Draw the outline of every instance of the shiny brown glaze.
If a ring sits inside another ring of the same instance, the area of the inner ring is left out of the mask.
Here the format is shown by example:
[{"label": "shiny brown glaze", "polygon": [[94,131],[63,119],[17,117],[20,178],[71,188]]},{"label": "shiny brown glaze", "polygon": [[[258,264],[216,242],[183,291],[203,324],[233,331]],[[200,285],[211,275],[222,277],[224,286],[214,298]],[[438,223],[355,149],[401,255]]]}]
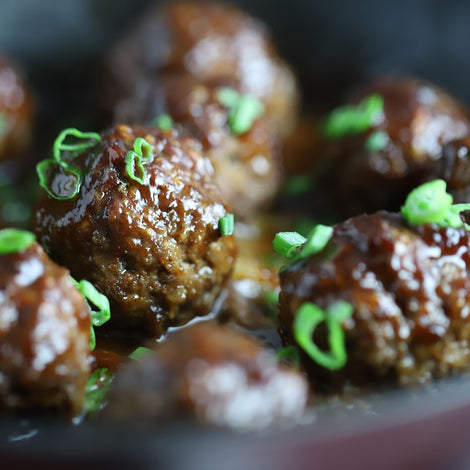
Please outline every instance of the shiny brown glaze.
[{"label": "shiny brown glaze", "polygon": [[[443,145],[454,139],[465,137],[470,133],[470,122],[467,112],[456,100],[434,85],[419,80],[402,78],[397,79],[390,78],[377,81],[363,88],[356,96],[352,103],[357,103],[374,92],[380,94],[384,100],[384,118],[367,131],[359,135],[331,141],[326,157],[329,167],[328,176],[324,185],[330,198],[334,202],[335,210],[346,216],[356,215],[362,212],[372,213],[377,210],[398,210],[410,190],[421,183],[438,177],[445,178],[445,174],[436,174],[437,161],[442,158]],[[390,140],[382,151],[367,151],[366,141],[373,131],[382,130],[388,134]]]},{"label": "shiny brown glaze", "polygon": [[[317,386],[342,383],[346,378],[359,383],[387,377],[404,385],[429,381],[433,378],[464,370],[470,366],[470,322],[469,318],[470,282],[469,232],[465,229],[441,228],[435,225],[408,226],[398,214],[380,212],[373,215],[362,215],[339,224],[335,227],[332,239],[320,253],[298,262],[281,273],[280,315],[280,331],[285,343],[292,343],[291,328],[294,316],[303,303],[312,302],[324,309],[341,298],[354,306],[353,316],[344,323],[348,356],[347,366],[337,372],[328,372],[307,360],[307,368]],[[323,346],[326,332],[319,328],[314,340]]]},{"label": "shiny brown glaze", "polygon": [[66,269],[58,266],[50,260],[39,245],[35,243],[23,252],[0,256],[0,406],[9,408],[26,407],[53,407],[65,409],[75,413],[81,409],[84,391],[90,368],[89,353],[90,331],[90,317],[88,308],[82,296],[74,286]]},{"label": "shiny brown glaze", "polygon": [[172,2],[149,11],[131,34],[120,43],[111,54],[108,65],[108,76],[105,81],[104,92],[108,97],[106,104],[116,122],[145,122],[155,117],[155,86],[167,73],[189,74],[202,83],[216,83],[234,87],[243,93],[248,93],[258,98],[265,104],[267,111],[266,116],[281,136],[288,135],[295,122],[298,105],[298,93],[295,79],[289,67],[278,57],[264,25],[235,8],[203,2]]},{"label": "shiny brown glaze", "polygon": [[31,143],[33,122],[34,108],[32,96],[24,81],[22,74],[17,67],[10,62],[4,57],[0,55],[0,161],[7,160],[13,160],[23,155],[25,151]]},{"label": "shiny brown glaze", "polygon": [[[69,268],[75,277],[89,280],[110,299],[112,307],[111,325],[123,330],[137,330],[147,336],[159,336],[171,325],[183,324],[195,316],[209,314],[230,273],[235,255],[235,244],[233,236],[221,236],[218,226],[219,221],[227,212],[216,187],[212,182],[213,170],[209,160],[202,155],[200,143],[188,137],[182,137],[176,132],[136,126],[132,127],[121,125],[102,135],[102,142],[90,150],[75,158],[72,163],[82,169],[83,180],[79,195],[69,201],[54,200],[43,192],[34,217],[34,229],[41,243],[49,249],[52,257]],[[147,176],[144,185],[129,179],[125,169],[125,157],[137,137],[143,137],[154,146],[153,156],[145,165]]]},{"label": "shiny brown glaze", "polygon": [[217,96],[220,87],[210,87],[199,84],[192,76],[175,74],[161,81],[161,105],[157,114],[168,113],[193,136],[202,143],[214,167],[215,173],[215,180],[222,194],[237,215],[248,216],[267,204],[274,196],[279,188],[281,174],[279,145],[266,120],[262,117],[255,121],[249,131],[237,136],[232,133],[228,124],[228,109],[221,105]]},{"label": "shiny brown glaze", "polygon": [[137,420],[149,423],[175,417],[190,417],[209,424],[228,427],[238,430],[259,430],[275,426],[283,426],[294,423],[303,413],[308,399],[308,385],[303,375],[277,363],[275,356],[262,347],[252,338],[235,330],[201,322],[185,328],[170,336],[150,355],[123,367],[116,376],[108,397],[107,418],[117,420]]}]

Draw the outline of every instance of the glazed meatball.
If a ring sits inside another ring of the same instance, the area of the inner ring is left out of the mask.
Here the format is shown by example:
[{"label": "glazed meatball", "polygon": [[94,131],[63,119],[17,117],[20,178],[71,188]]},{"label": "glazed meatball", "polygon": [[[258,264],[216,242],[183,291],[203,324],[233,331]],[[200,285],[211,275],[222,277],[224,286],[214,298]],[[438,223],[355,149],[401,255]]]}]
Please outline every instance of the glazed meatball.
[{"label": "glazed meatball", "polygon": [[9,160],[13,160],[23,155],[31,142],[34,108],[32,96],[24,81],[22,74],[16,66],[11,63],[4,57],[0,55],[0,161]]},{"label": "glazed meatball", "polygon": [[[216,187],[212,182],[213,170],[209,160],[202,155],[200,143],[190,138],[180,136],[177,131],[120,125],[101,135],[101,142],[70,160],[70,164],[82,172],[82,182],[77,195],[67,200],[58,200],[43,192],[34,216],[34,229],[39,239],[50,251],[51,256],[63,265],[69,266],[74,277],[88,280],[110,299],[112,312],[111,325],[123,330],[134,330],[148,336],[159,336],[171,325],[179,325],[196,316],[210,313],[231,271],[235,253],[234,236],[222,236],[218,222],[228,213]],[[138,175],[140,182],[131,178],[126,160],[141,137],[151,149],[148,160],[142,162],[144,175]]]},{"label": "glazed meatball", "polygon": [[73,414],[78,412],[81,408],[90,367],[89,357],[90,347],[90,314],[86,303],[82,296],[74,286],[67,270],[53,263],[38,244],[34,243],[28,248],[20,252],[0,255],[0,406],[9,408],[26,407],[52,407],[68,410]]},{"label": "glazed meatball", "polygon": [[256,118],[248,130],[239,135],[233,132],[229,124],[230,109],[223,106],[219,97],[222,87],[210,87],[199,84],[190,76],[172,75],[171,78],[163,80],[160,87],[161,95],[157,115],[167,113],[193,136],[202,143],[214,167],[216,183],[228,203],[237,215],[247,216],[268,203],[274,196],[279,188],[280,178],[280,155],[278,142],[263,116]]},{"label": "glazed meatball", "polygon": [[423,182],[436,178],[445,178],[444,174],[436,174],[436,162],[442,158],[443,145],[452,140],[467,136],[470,131],[470,122],[466,110],[453,98],[435,86],[419,80],[402,78],[396,79],[389,78],[377,81],[363,88],[351,103],[355,105],[374,95],[379,95],[383,100],[383,109],[378,109],[371,125],[364,131],[342,137],[332,138],[325,157],[329,170],[324,186],[339,213],[345,216],[357,215],[362,212],[371,213],[379,209],[397,210],[407,193],[414,187]]},{"label": "glazed meatball", "polygon": [[283,365],[278,365],[273,354],[263,348],[253,339],[235,330],[201,322],[182,329],[168,338],[150,355],[123,367],[118,373],[109,394],[106,414],[110,419],[119,420],[159,421],[172,417],[193,417],[204,423],[227,427],[237,430],[258,430],[270,427],[294,423],[304,411],[308,396],[308,385],[303,375]]},{"label": "glazed meatball", "polygon": [[[281,334],[286,345],[295,343],[292,332],[293,320],[302,305],[308,301],[325,310],[339,300],[349,302],[353,308],[353,315],[343,322],[348,359],[344,368],[333,372],[323,369],[305,357],[307,369],[317,386],[337,386],[348,380],[357,383],[373,383],[375,378],[387,378],[403,385],[426,382],[433,378],[464,370],[470,366],[470,324],[468,315],[470,302],[469,256],[470,234],[465,228],[442,228],[435,224],[410,225],[398,214],[379,212],[373,215],[362,215],[348,220],[335,226],[332,237],[321,252],[289,265],[280,275],[281,288],[279,321]],[[321,348],[326,345],[326,331],[320,326],[314,331],[313,340]]]},{"label": "glazed meatball", "polygon": [[295,79],[289,67],[278,57],[264,25],[235,8],[203,2],[178,2],[160,6],[148,12],[133,32],[118,45],[111,54],[108,66],[109,72],[105,82],[104,93],[108,97],[106,106],[110,110],[115,122],[145,122],[155,117],[154,87],[167,73],[190,74],[200,83],[209,83],[234,87],[242,93],[253,95],[265,104],[267,117],[280,136],[288,135],[295,122],[298,105],[298,93]]}]

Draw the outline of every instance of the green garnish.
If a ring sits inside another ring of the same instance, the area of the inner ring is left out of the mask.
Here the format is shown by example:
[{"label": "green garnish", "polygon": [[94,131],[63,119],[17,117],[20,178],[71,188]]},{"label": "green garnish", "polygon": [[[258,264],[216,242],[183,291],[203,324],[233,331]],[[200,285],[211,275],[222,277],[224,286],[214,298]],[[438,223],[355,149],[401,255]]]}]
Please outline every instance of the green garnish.
[{"label": "green garnish", "polygon": [[153,145],[141,137],[135,139],[133,146],[133,150],[128,151],[125,158],[126,172],[131,179],[141,184],[145,184],[146,172],[143,163],[150,160],[152,158],[154,149]]},{"label": "green garnish", "polygon": [[268,313],[270,318],[275,319],[277,316],[278,310],[279,296],[279,292],[275,290],[271,290],[267,292],[266,292],[264,296],[264,302],[267,312]]},{"label": "green garnish", "polygon": [[2,138],[6,132],[8,127],[8,124],[7,119],[4,113],[0,112],[0,138]]},{"label": "green garnish", "polygon": [[27,249],[34,243],[36,238],[34,234],[29,231],[11,228],[7,228],[0,231],[0,255],[4,255],[14,253],[21,252]]},{"label": "green garnish", "polygon": [[85,389],[84,410],[90,413],[95,413],[101,410],[105,405],[105,398],[113,378],[113,374],[106,368],[100,368],[92,372],[89,377]]},{"label": "green garnish", "polygon": [[293,262],[306,258],[322,250],[326,245],[330,239],[333,233],[333,228],[329,226],[318,224],[311,231],[308,237],[299,253],[292,259],[292,263]]},{"label": "green garnish", "polygon": [[[332,370],[337,370],[343,367],[347,361],[344,332],[341,324],[353,314],[353,309],[352,305],[344,301],[338,301],[332,305],[325,311],[314,304],[309,302],[303,304],[297,312],[293,324],[293,335],[297,343],[312,360],[324,368]],[[328,343],[330,348],[330,352],[325,352],[318,348],[313,341],[313,333],[317,326],[324,321],[328,330]]]},{"label": "green garnish", "polygon": [[129,358],[135,360],[140,360],[140,359],[149,355],[153,352],[152,349],[151,349],[144,347],[137,347],[129,356]]},{"label": "green garnish", "polygon": [[311,174],[307,174],[305,175],[300,175],[292,176],[286,180],[283,186],[282,191],[284,194],[292,196],[298,195],[304,193],[310,189],[311,189],[313,184],[313,179]]},{"label": "green garnish", "polygon": [[453,198],[450,194],[446,192],[446,181],[438,179],[423,184],[411,191],[407,197],[405,203],[401,208],[402,215],[410,224],[419,224],[434,223],[442,227],[449,227],[458,228],[466,225],[460,216],[460,212],[470,210],[470,204],[453,204]]},{"label": "green garnish", "polygon": [[275,236],[273,240],[273,247],[275,251],[286,259],[290,259],[294,257],[297,253],[298,248],[306,242],[306,238],[296,232],[278,232]]},{"label": "green garnish", "polygon": [[173,120],[170,115],[163,113],[165,114],[161,114],[157,117],[156,117],[152,123],[154,126],[159,128],[163,130],[172,130],[174,125]]},{"label": "green garnish", "polygon": [[292,346],[288,346],[284,347],[277,351],[276,355],[278,360],[282,361],[282,360],[290,362],[297,368],[300,368],[300,355],[299,351],[297,347],[290,345]]},{"label": "green garnish", "polygon": [[372,94],[363,100],[357,105],[348,105],[337,108],[328,115],[323,125],[323,133],[325,137],[333,139],[362,133],[383,120],[383,113],[384,101],[381,95],[377,94]]},{"label": "green garnish", "polygon": [[39,179],[40,186],[53,198],[59,200],[69,200],[75,197],[80,189],[82,176],[79,169],[64,162],[58,162],[54,159],[45,159],[37,164],[36,169]]},{"label": "green garnish", "polygon": [[365,143],[365,147],[367,151],[372,152],[377,152],[383,150],[387,145],[390,139],[388,134],[384,131],[378,130],[369,135]]},{"label": "green garnish", "polygon": [[94,350],[96,343],[96,338],[93,326],[94,327],[100,326],[107,322],[111,317],[109,300],[105,295],[100,293],[93,285],[93,284],[86,280],[77,281],[72,278],[72,280],[79,291],[87,301],[91,319],[90,332],[90,349]]},{"label": "green garnish", "polygon": [[[74,128],[67,128],[62,131],[55,140],[53,146],[53,158],[45,159],[37,164],[36,169],[40,185],[47,193],[51,197],[58,200],[68,200],[74,198],[80,189],[82,177],[80,169],[69,164],[68,161],[85,150],[94,146],[101,141],[100,135],[93,132],[82,132]],[[74,141],[67,143],[66,140],[70,137],[75,137]]]},{"label": "green garnish", "polygon": [[228,236],[233,235],[234,231],[234,215],[231,213],[227,213],[220,219],[219,220],[219,229],[222,237],[223,236]]},{"label": "green garnish", "polygon": [[[69,159],[90,148],[102,141],[100,135],[94,132],[83,132],[75,128],[66,128],[60,132],[53,145],[53,158],[58,162],[65,160],[63,153],[66,153],[67,159]],[[75,137],[77,141],[66,143],[67,137]]]},{"label": "green garnish", "polygon": [[235,90],[230,88],[225,87],[219,89],[217,93],[218,102],[229,109],[228,118],[228,122],[231,132],[235,135],[240,135],[250,130],[255,120],[264,114],[264,106],[258,99],[250,95],[242,95]]}]

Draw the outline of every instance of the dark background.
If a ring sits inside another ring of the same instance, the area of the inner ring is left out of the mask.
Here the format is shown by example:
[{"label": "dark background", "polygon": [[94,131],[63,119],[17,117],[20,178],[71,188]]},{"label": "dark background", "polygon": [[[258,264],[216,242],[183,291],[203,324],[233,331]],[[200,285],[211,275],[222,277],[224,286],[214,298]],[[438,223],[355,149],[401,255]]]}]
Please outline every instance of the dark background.
[{"label": "dark background", "polygon": [[[349,86],[369,76],[381,73],[410,74],[433,80],[470,104],[470,1],[459,0],[239,0],[230,3],[238,4],[269,24],[281,52],[294,66],[299,74],[305,96],[309,104],[321,108],[330,103],[338,101]],[[81,76],[92,76],[107,48],[124,33],[134,18],[152,2],[144,0],[1,0],[0,5],[0,49],[5,50],[25,65],[33,80],[41,88],[45,76],[52,81],[62,74],[72,71]]]}]

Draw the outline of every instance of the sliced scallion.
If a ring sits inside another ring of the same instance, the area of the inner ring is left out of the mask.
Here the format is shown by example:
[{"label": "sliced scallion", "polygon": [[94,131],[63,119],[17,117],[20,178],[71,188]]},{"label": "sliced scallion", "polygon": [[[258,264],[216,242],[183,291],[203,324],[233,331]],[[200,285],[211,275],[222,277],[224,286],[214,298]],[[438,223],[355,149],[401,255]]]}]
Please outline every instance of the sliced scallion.
[{"label": "sliced scallion", "polygon": [[222,237],[223,236],[229,236],[233,235],[234,231],[234,215],[231,213],[227,213],[220,219],[219,220],[219,229]]},{"label": "sliced scallion", "polygon": [[384,149],[387,145],[390,139],[388,134],[382,130],[378,130],[371,133],[366,140],[365,145],[366,150],[370,152],[378,152]]},{"label": "sliced scallion", "polygon": [[0,255],[4,255],[14,253],[21,252],[27,249],[34,243],[36,238],[34,234],[28,231],[12,228],[7,228],[0,231]]},{"label": "sliced scallion", "polygon": [[72,278],[72,280],[79,291],[87,301],[90,313],[91,324],[90,339],[90,349],[94,350],[96,343],[94,327],[100,326],[107,322],[111,318],[110,305],[108,298],[103,294],[102,294],[95,288],[93,284],[86,280],[77,281]]},{"label": "sliced scallion", "polygon": [[273,247],[275,251],[286,259],[290,259],[294,257],[297,253],[298,248],[306,242],[306,238],[296,232],[280,232],[275,235],[273,242]]},{"label": "sliced scallion", "polygon": [[151,349],[144,347],[137,347],[129,356],[129,358],[135,360],[139,360],[144,357],[151,355],[153,351]]},{"label": "sliced scallion", "polygon": [[[348,302],[340,301],[330,306],[326,312],[314,304],[309,302],[304,303],[296,313],[293,324],[293,335],[297,343],[308,356],[315,362],[326,369],[333,370],[337,370],[343,367],[347,361],[344,332],[342,328],[342,323],[353,314],[353,307]],[[313,335],[316,328],[321,322],[325,322],[328,330],[328,342],[330,350],[329,352],[322,351],[313,341]]]},{"label": "sliced scallion", "polygon": [[152,124],[156,127],[157,127],[163,130],[172,130],[174,125],[173,120],[170,115],[166,114],[161,114],[154,119]]},{"label": "sliced scallion", "polygon": [[248,132],[251,128],[255,120],[262,116],[264,112],[264,105],[256,98],[250,95],[243,95],[230,88],[225,87],[219,89],[217,93],[217,98],[220,104],[221,104],[229,110],[228,117],[228,122],[231,132],[235,135],[240,135]]},{"label": "sliced scallion", "polygon": [[382,121],[384,116],[383,111],[384,105],[384,101],[381,95],[377,94],[372,94],[364,99],[357,105],[346,105],[335,109],[329,114],[323,124],[323,133],[325,137],[333,139],[362,133]]}]

